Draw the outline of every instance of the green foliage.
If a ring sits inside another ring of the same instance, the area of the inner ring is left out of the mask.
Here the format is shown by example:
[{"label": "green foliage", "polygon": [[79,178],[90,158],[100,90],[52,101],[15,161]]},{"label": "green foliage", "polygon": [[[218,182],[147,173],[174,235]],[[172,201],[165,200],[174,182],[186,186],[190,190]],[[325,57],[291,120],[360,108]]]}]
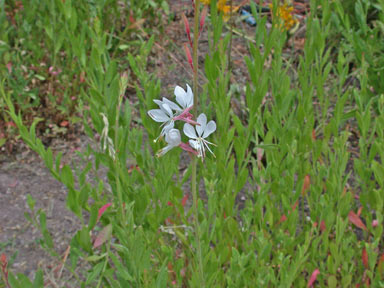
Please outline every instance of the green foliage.
[{"label": "green foliage", "polygon": [[[81,91],[89,87],[84,83],[89,81],[86,69],[89,65],[88,61],[93,61],[88,57],[89,51],[101,50],[106,58],[130,51],[136,53],[147,33],[150,25],[161,27],[160,8],[168,10],[166,2],[162,0],[152,1],[128,1],[121,5],[117,0],[97,1],[88,1],[30,0],[26,1],[0,1],[0,78],[5,79],[4,86],[9,93],[16,110],[22,112],[24,120],[30,120],[36,115],[45,115],[39,130],[50,130],[49,126],[61,126],[63,119],[71,124],[79,122],[79,115],[83,106],[83,100],[79,95]],[[9,122],[8,114],[4,113],[5,103],[0,101],[0,121]],[[10,136],[12,131],[3,131]]]},{"label": "green foliage", "polygon": [[[276,27],[266,29],[266,17],[251,4],[257,23],[254,40],[249,43],[249,54],[244,59],[250,80],[238,91],[244,102],[244,118],[234,112],[233,103],[237,91],[231,82],[232,71],[228,71],[227,49],[231,40],[213,0],[208,22],[209,48],[202,67],[207,81],[201,83],[198,109],[217,122],[217,130],[212,136],[215,156],[199,162],[197,172],[200,194],[197,205],[206,287],[306,287],[313,272],[319,270],[316,285],[320,287],[348,287],[370,283],[372,287],[381,287],[383,282],[383,260],[382,256],[384,167],[384,96],[381,78],[383,65],[380,56],[382,45],[383,2],[356,1],[354,8],[357,24],[352,26],[345,8],[339,1],[311,0],[311,12],[306,22],[306,39],[303,53],[295,59],[286,57],[287,34]],[[176,148],[157,160],[153,155],[163,146],[162,141],[153,142],[159,133],[159,126],[147,116],[147,111],[155,106],[153,99],[160,99],[161,81],[148,71],[148,57],[154,44],[155,36],[139,42],[134,49],[128,49],[123,39],[113,36],[120,24],[111,17],[102,17],[104,10],[124,14],[116,8],[116,1],[91,1],[85,2],[51,1],[42,6],[47,16],[41,17],[39,26],[48,38],[47,47],[51,52],[51,62],[66,65],[61,77],[68,77],[71,63],[75,60],[74,71],[87,75],[86,83],[73,85],[71,89],[78,90],[83,114],[85,133],[96,142],[78,155],[82,163],[61,166],[61,154],[56,155],[42,144],[35,131],[41,119],[36,117],[30,127],[24,124],[19,102],[15,100],[15,91],[29,84],[7,79],[1,83],[1,103],[7,107],[7,116],[16,124],[21,138],[39,154],[54,177],[68,188],[67,206],[83,223],[70,243],[71,249],[66,268],[76,276],[76,287],[200,287],[192,210],[184,202],[188,190],[191,168],[180,171],[180,152]],[[25,215],[41,232],[43,247],[54,254],[54,246],[46,224],[44,210],[34,211],[35,200],[28,198],[30,212]],[[163,1],[129,1],[129,7],[137,7],[137,16],[154,15],[154,9],[165,5]],[[9,274],[11,287],[40,287],[44,275],[38,272],[33,283],[24,276]],[[125,96],[128,81],[134,85],[139,104],[134,108]],[[21,31],[7,30],[6,25],[0,28],[1,34],[19,41]],[[90,268],[77,276],[74,267],[85,260]],[[369,9],[377,10],[377,19],[374,24],[366,22]],[[58,31],[69,31],[70,41],[63,41]],[[360,84],[354,88],[347,85],[353,75]],[[333,41],[335,31],[341,35],[340,44]],[[44,20],[56,19],[53,26],[44,25]],[[99,209],[108,203],[112,203],[100,216]],[[12,54],[6,44],[1,53]],[[59,53],[63,48],[68,58],[62,59]],[[45,57],[44,53],[36,50],[36,57]],[[30,49],[37,49],[30,38]],[[130,73],[122,73],[128,64]],[[106,170],[106,177],[101,177],[101,170]],[[133,117],[136,108],[140,118]],[[121,58],[121,50],[128,52]]]}]

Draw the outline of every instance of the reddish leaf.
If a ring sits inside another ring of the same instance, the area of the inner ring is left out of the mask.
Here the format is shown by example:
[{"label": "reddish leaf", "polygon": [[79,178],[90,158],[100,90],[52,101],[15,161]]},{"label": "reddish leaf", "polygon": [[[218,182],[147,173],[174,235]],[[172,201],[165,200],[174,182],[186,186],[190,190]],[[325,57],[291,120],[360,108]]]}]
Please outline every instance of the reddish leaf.
[{"label": "reddish leaf", "polygon": [[363,248],[362,253],[362,261],[365,268],[368,269],[368,255],[366,249],[367,248]]},{"label": "reddish leaf", "polygon": [[310,176],[308,175],[306,175],[304,179],[304,181],[302,189],[302,195],[305,195],[306,191],[309,189],[310,185]]},{"label": "reddish leaf", "polygon": [[357,215],[358,216],[360,217],[361,213],[363,208],[361,206],[358,210]]},{"label": "reddish leaf", "polygon": [[93,248],[96,248],[102,245],[103,244],[108,240],[109,240],[112,234],[112,224],[109,224],[103,228],[98,235],[95,240],[93,246]]},{"label": "reddish leaf", "polygon": [[312,274],[308,282],[307,287],[312,287],[317,278],[317,277],[320,273],[319,269],[315,269]]},{"label": "reddish leaf", "polygon": [[348,218],[350,222],[359,228],[363,230],[367,231],[367,229],[365,225],[359,217],[360,216],[356,215],[353,211],[350,211],[348,215]]},{"label": "reddish leaf", "polygon": [[65,120],[61,122],[60,125],[62,127],[67,127],[69,125],[69,121]]},{"label": "reddish leaf", "polygon": [[3,253],[2,252],[0,259],[0,261],[2,265],[6,265],[7,263],[7,258],[5,254]]},{"label": "reddish leaf", "polygon": [[283,214],[280,219],[279,224],[280,224],[287,220],[287,216],[284,214]]},{"label": "reddish leaf", "polygon": [[169,206],[173,206],[173,203],[170,201],[168,201],[167,204]]},{"label": "reddish leaf", "polygon": [[130,10],[129,21],[132,25],[133,24],[136,22],[134,17],[133,14],[132,10]]},{"label": "reddish leaf", "polygon": [[299,202],[297,201],[293,204],[295,205],[292,205],[291,209],[292,207],[292,212],[294,212]]},{"label": "reddish leaf", "polygon": [[11,127],[17,127],[15,123],[11,121],[7,122],[5,124],[8,128]]},{"label": "reddish leaf", "polygon": [[97,222],[99,220],[106,210],[106,209],[112,205],[112,203],[108,203],[104,205],[99,209],[98,214]]},{"label": "reddish leaf", "polygon": [[8,70],[9,73],[12,73],[12,62],[8,62],[6,66]]},{"label": "reddish leaf", "polygon": [[314,130],[312,130],[312,140],[315,141],[316,139],[316,131]]},{"label": "reddish leaf", "polygon": [[185,195],[182,200],[181,203],[181,204],[184,208],[188,199],[188,194],[185,194]]},{"label": "reddish leaf", "polygon": [[324,220],[322,220],[320,224],[320,228],[321,232],[324,232],[326,230],[326,226]]}]

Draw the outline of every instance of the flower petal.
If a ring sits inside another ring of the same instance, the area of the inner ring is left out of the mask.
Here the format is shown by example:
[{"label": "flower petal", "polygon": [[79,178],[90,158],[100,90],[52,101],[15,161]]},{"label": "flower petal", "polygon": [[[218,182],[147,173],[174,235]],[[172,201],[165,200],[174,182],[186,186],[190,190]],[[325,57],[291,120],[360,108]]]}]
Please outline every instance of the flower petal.
[{"label": "flower petal", "polygon": [[159,106],[161,106],[163,103],[163,101],[156,99],[152,100]]},{"label": "flower petal", "polygon": [[154,121],[159,122],[164,122],[168,121],[170,117],[162,110],[158,109],[153,109],[148,111],[148,114]]},{"label": "flower petal", "polygon": [[187,87],[186,100],[187,107],[189,107],[193,105],[193,93],[191,87],[187,84],[186,83]]},{"label": "flower petal", "polygon": [[196,140],[189,140],[189,144],[193,149],[198,150],[199,150],[199,142]]},{"label": "flower petal", "polygon": [[216,130],[216,123],[212,120],[207,124],[202,136],[204,138],[208,137],[208,136]]},{"label": "flower petal", "polygon": [[194,127],[188,123],[187,122],[184,126],[183,130],[184,134],[190,138],[194,139],[198,138],[197,137]]},{"label": "flower petal", "polygon": [[171,101],[166,98],[163,98],[163,103],[168,105],[172,110],[178,111],[182,111],[182,109],[175,103]]},{"label": "flower petal", "polygon": [[178,146],[181,142],[181,137],[180,133],[178,129],[170,129],[166,135],[165,136],[165,140],[169,145],[174,146]]},{"label": "flower petal", "polygon": [[161,132],[161,136],[166,135],[174,126],[174,121],[170,121],[170,122],[166,124],[163,128]]},{"label": "flower petal", "polygon": [[199,127],[197,124],[196,128],[197,134],[198,132],[199,137],[201,137],[206,127],[207,119],[206,115],[203,113],[202,113],[198,116],[197,121],[200,125]]},{"label": "flower petal", "polygon": [[176,100],[184,109],[187,108],[187,101],[186,103],[187,94],[183,88],[179,86],[176,86],[174,91],[175,97],[176,95]]},{"label": "flower petal", "polygon": [[169,118],[172,118],[173,117],[173,113],[169,105],[164,103],[161,106],[161,108],[165,113],[169,115]]},{"label": "flower petal", "polygon": [[157,157],[160,157],[167,153],[168,151],[175,147],[176,146],[168,145],[158,151],[156,154]]}]

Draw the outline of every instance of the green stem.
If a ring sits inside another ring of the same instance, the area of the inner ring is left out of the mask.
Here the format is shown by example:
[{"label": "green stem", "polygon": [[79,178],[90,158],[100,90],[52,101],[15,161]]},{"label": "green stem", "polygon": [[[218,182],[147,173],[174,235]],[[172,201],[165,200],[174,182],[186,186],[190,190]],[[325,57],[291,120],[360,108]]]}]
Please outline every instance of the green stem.
[{"label": "green stem", "polygon": [[119,174],[120,168],[118,156],[118,137],[119,119],[121,103],[122,99],[122,95],[119,95],[119,97],[118,104],[116,109],[115,130],[115,137],[114,141],[115,149],[115,160],[114,158],[115,166],[116,187],[120,210],[120,215],[123,227],[124,227],[125,223],[125,216],[123,204],[122,192],[120,180],[120,176]]},{"label": "green stem", "polygon": [[[227,53],[228,53],[227,57],[228,59],[228,72],[229,74],[232,68],[231,61],[231,51],[232,47],[233,29],[233,19],[232,14],[233,8],[233,4],[232,0],[230,0],[230,14],[229,18],[230,34],[229,47]],[[230,81],[228,85],[230,86]]]},{"label": "green stem", "polygon": [[[191,184],[193,200],[192,206],[194,215],[194,221],[196,242],[198,257],[199,273],[200,283],[201,287],[205,287],[205,282],[203,268],[203,263],[201,247],[200,234],[200,229],[198,217],[198,202],[197,179],[197,157],[192,157],[192,169]],[[193,74],[193,82],[194,102],[193,114],[197,116],[198,96],[198,47],[199,27],[200,0],[195,0],[194,28],[193,51],[193,65],[194,69]]]},{"label": "green stem", "polygon": [[111,244],[111,239],[109,239],[107,247],[107,250],[105,259],[102,271],[101,270],[101,274],[96,288],[99,288],[101,285],[104,275],[104,274],[106,270],[109,259],[109,256]]}]

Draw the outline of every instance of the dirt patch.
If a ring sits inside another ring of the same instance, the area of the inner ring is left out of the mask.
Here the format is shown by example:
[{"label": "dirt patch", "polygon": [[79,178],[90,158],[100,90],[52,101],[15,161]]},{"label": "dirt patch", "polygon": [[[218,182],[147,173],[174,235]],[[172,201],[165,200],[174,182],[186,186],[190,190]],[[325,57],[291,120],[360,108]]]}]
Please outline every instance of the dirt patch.
[{"label": "dirt patch", "polygon": [[[55,251],[62,256],[80,225],[75,215],[66,208],[67,191],[64,185],[54,179],[37,154],[23,147],[24,152],[2,160],[0,167],[0,250],[7,255],[13,272],[22,273],[33,279],[35,272],[40,268],[46,271],[56,267],[60,264],[60,260],[50,255],[40,246],[41,233],[23,216],[27,212],[31,212],[27,204],[27,194],[36,200],[35,210],[43,209],[47,216],[47,227],[53,239]],[[73,156],[73,148],[76,142],[66,142],[64,151],[62,142],[57,148],[64,152],[64,162],[68,162]],[[60,141],[55,141],[56,145]]]}]

